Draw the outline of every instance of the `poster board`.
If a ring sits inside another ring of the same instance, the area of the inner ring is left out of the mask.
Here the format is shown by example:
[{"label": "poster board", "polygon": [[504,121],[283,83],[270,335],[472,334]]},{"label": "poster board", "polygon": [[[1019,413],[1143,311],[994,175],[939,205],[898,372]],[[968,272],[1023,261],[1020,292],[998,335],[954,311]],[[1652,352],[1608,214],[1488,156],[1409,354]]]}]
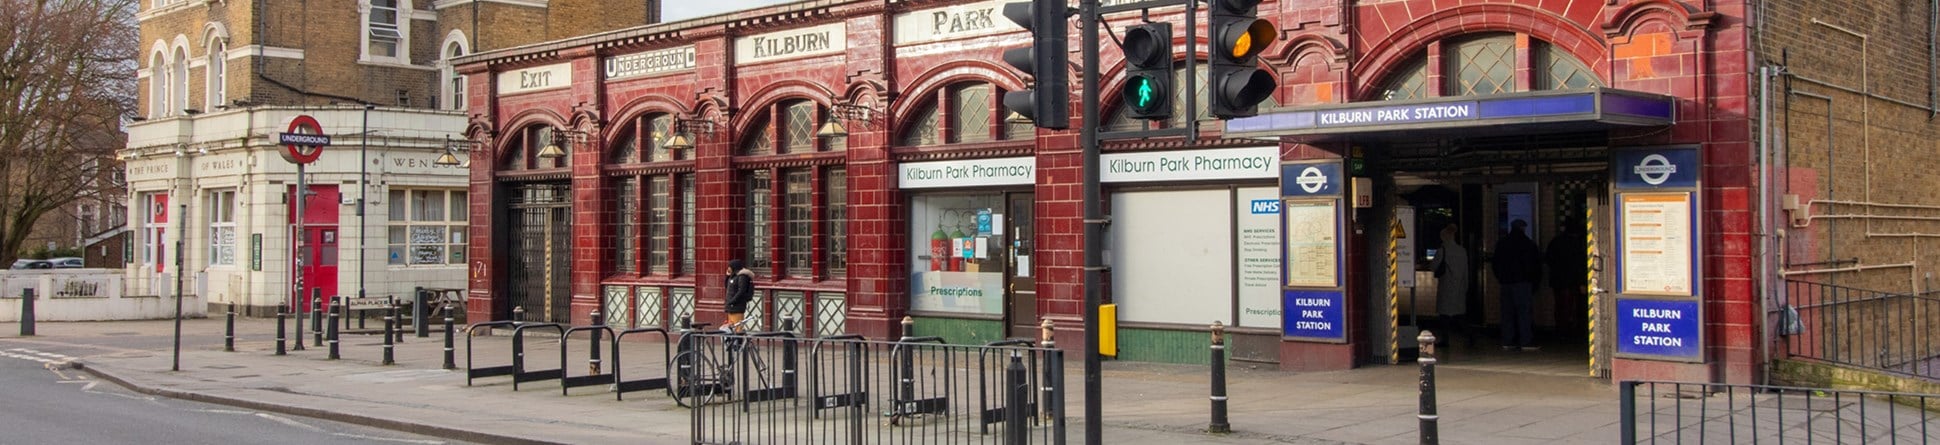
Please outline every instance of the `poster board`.
[{"label": "poster board", "polygon": [[1285,201],[1282,207],[1286,223],[1284,235],[1286,246],[1286,259],[1283,263],[1286,276],[1285,285],[1291,287],[1336,287],[1340,285],[1340,259],[1339,200],[1290,199]]},{"label": "poster board", "polygon": [[1344,197],[1346,180],[1345,169],[1340,159],[1315,162],[1282,163],[1280,183],[1281,275],[1282,335],[1288,340],[1340,344],[1347,343],[1349,331],[1343,275],[1345,231]]},{"label": "poster board", "polygon": [[1700,193],[1701,156],[1697,146],[1633,147],[1611,152],[1612,201],[1615,205],[1615,249],[1616,294],[1613,337],[1614,357],[1697,363],[1705,362],[1705,296],[1699,274],[1704,256],[1700,218],[1703,208]]},{"label": "poster board", "polygon": [[1641,295],[1687,297],[1694,295],[1695,273],[1694,200],[1691,192],[1619,193],[1621,236],[1618,240],[1620,251],[1620,292],[1627,295]]}]

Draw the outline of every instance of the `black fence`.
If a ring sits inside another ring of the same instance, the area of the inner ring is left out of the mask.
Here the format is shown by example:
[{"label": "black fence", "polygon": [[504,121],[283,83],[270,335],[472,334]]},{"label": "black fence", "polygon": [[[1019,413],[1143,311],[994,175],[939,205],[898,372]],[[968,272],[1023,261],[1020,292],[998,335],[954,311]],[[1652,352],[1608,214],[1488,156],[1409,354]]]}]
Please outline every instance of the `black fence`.
[{"label": "black fence", "polygon": [[1637,381],[1619,382],[1621,443],[1714,444],[1940,444],[1940,395],[1816,389],[1769,386]]},{"label": "black fence", "polygon": [[1940,297],[1890,293],[1801,281],[1787,281],[1787,305],[1776,314],[1776,330],[1784,336],[1785,350],[1790,358],[1871,369],[1890,373],[1940,379],[1940,325]]},{"label": "black fence", "polygon": [[867,341],[851,335],[802,340],[787,333],[730,334],[715,332],[693,332],[683,335],[669,364],[675,402],[692,409],[692,442],[699,444],[1065,444],[1063,352],[1035,346],[1026,341],[1010,341],[981,346],[944,344],[937,338],[908,338],[897,342]]}]

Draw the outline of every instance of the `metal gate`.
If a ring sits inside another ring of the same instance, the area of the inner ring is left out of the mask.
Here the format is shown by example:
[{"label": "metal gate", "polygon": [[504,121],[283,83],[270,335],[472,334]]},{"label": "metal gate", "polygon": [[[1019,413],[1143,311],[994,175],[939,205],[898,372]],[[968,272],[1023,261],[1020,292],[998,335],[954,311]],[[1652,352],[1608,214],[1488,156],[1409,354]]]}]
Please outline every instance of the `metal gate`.
[{"label": "metal gate", "polygon": [[521,321],[570,323],[571,231],[571,187],[563,183],[515,184],[510,204],[510,246],[515,249],[509,260],[509,273],[503,285],[509,291],[514,307],[523,309],[523,314],[515,316]]}]

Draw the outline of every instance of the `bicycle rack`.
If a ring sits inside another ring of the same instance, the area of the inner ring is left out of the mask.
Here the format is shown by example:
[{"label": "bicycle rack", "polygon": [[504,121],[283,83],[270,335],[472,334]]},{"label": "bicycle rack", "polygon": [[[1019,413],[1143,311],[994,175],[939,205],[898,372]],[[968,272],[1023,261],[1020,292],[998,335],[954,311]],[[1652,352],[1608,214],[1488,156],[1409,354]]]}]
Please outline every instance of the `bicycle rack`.
[{"label": "bicycle rack", "polygon": [[515,327],[513,331],[513,353],[514,357],[513,390],[517,392],[520,383],[559,379],[564,376],[564,368],[539,371],[526,371],[524,365],[524,330],[538,328],[552,329],[560,334],[563,340],[566,327],[558,323],[524,323]]},{"label": "bicycle rack", "polygon": [[[948,396],[941,397],[918,399],[915,394],[914,367],[914,357],[908,352],[920,343],[948,344],[943,338],[935,336],[906,337],[899,340],[891,350],[891,357],[899,365],[891,369],[895,376],[891,379],[899,383],[899,390],[891,402],[891,411],[885,415],[891,417],[893,426],[900,417],[924,414],[935,414],[947,412],[949,405]],[[952,354],[944,354],[946,368],[954,368]],[[951,387],[952,373],[944,373],[944,388]]]},{"label": "bicycle rack", "polygon": [[[600,385],[611,385],[615,380],[615,372],[598,373],[594,372],[584,376],[566,376],[564,372],[569,362],[570,337],[573,333],[583,331],[592,331],[591,350],[591,360],[597,367],[598,359],[598,339],[602,333],[612,337],[613,331],[609,326],[601,325],[572,327],[563,331],[560,341],[560,352],[561,390],[562,396],[569,395],[570,388]],[[615,343],[614,356],[617,363],[617,343]]]},{"label": "bicycle rack", "polygon": [[517,326],[520,322],[512,321],[491,321],[472,324],[466,327],[466,354],[467,386],[472,386],[474,379],[481,378],[512,375],[518,371],[516,357],[513,365],[496,366],[480,368],[473,366],[473,342],[477,329],[510,326]]},{"label": "bicycle rack", "polygon": [[[1014,407],[989,408],[989,401],[991,381],[988,357],[991,352],[1001,350],[992,348],[1010,346],[1035,347],[1035,343],[1025,339],[1009,339],[987,343],[985,349],[981,349],[978,355],[979,395],[979,425],[981,434],[989,434],[988,425],[1003,422],[1007,419],[1006,412]],[[1028,375],[1034,380],[1038,374],[1034,371],[1039,369],[1037,354],[1030,354]],[[1033,391],[1030,399],[1024,407],[1028,413],[1036,413],[1039,402],[1036,398],[1037,393]],[[999,381],[1004,377],[998,376]],[[1036,387],[1035,381],[1031,386]],[[997,387],[1005,386],[1000,383]]]},{"label": "bicycle rack", "polygon": [[[702,377],[707,371],[700,367],[705,360],[701,360],[699,356],[702,352],[695,346],[696,341],[703,335],[700,330],[705,328],[706,323],[689,323],[687,328],[682,330],[677,348],[678,352],[675,357],[686,357],[694,363],[678,363],[670,357],[667,364],[669,369],[668,373],[671,386],[668,391],[669,397],[674,397],[677,401],[704,393],[708,395],[716,395],[726,393],[728,388],[718,382],[701,384],[690,380],[706,380]],[[684,366],[689,369],[676,373],[673,369]]]},{"label": "bicycle rack", "polygon": [[661,389],[666,389],[671,397],[671,379],[667,374],[657,378],[652,378],[630,381],[625,380],[622,376],[622,366],[620,350],[621,341],[627,334],[650,332],[657,333],[662,337],[663,351],[663,362],[671,362],[671,353],[672,343],[670,334],[665,328],[658,327],[638,328],[621,331],[615,334],[611,346],[613,390],[617,401],[623,401],[623,395],[627,392]]},{"label": "bicycle rack", "polygon": [[[809,362],[818,365],[810,367],[808,374],[812,417],[819,418],[822,410],[848,407],[858,409],[864,408],[867,404],[867,392],[863,383],[865,370],[862,341],[866,341],[866,337],[859,334],[843,334],[834,336],[823,337],[812,340]],[[821,394],[822,368],[819,364],[826,363],[819,358],[824,350],[823,346],[838,340],[854,340],[846,343],[849,355],[848,392],[826,395]]]},{"label": "bicycle rack", "polygon": [[[752,385],[738,384],[742,391],[741,403],[744,413],[753,403],[787,399],[796,399],[799,395],[798,383],[795,379],[798,361],[795,356],[797,352],[797,341],[791,332],[784,331],[777,331],[746,334],[741,340],[745,342],[751,342],[756,338],[781,338],[783,359],[781,383],[779,387],[754,390],[746,389]],[[737,363],[736,370],[741,374],[736,382],[751,382],[747,374],[751,371],[747,363],[751,355],[744,349],[736,358],[741,363]],[[751,343],[743,343],[744,348]]]}]

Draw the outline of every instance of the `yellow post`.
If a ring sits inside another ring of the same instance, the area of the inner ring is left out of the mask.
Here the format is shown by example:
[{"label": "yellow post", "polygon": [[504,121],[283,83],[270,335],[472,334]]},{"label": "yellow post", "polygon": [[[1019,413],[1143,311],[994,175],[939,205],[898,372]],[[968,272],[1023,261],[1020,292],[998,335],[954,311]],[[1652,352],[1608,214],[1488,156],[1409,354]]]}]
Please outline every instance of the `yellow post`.
[{"label": "yellow post", "polygon": [[1099,310],[1099,324],[1100,330],[1098,334],[1099,342],[1098,346],[1100,355],[1116,357],[1118,350],[1116,343],[1116,304],[1101,304]]},{"label": "yellow post", "polygon": [[1398,242],[1403,234],[1403,228],[1398,216],[1391,217],[1391,228],[1387,252],[1388,286],[1388,329],[1389,349],[1388,360],[1389,364],[1399,364],[1398,312],[1399,308],[1398,299],[1399,280],[1398,261]]}]

